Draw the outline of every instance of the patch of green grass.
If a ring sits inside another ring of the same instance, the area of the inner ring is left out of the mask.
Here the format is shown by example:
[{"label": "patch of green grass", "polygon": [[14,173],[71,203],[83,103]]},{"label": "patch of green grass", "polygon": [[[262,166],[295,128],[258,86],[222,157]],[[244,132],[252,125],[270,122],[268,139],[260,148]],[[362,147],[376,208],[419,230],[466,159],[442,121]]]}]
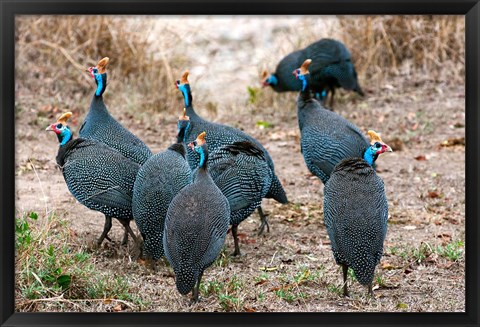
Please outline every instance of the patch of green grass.
[{"label": "patch of green grass", "polygon": [[343,294],[343,290],[341,288],[334,284],[329,283],[328,285],[327,283],[327,289],[328,291],[336,294],[339,295]]},{"label": "patch of green grass", "polygon": [[222,250],[218,256],[217,257],[213,265],[217,267],[227,267],[230,263],[232,259],[232,258],[227,247],[225,245]]},{"label": "patch of green grass", "polygon": [[[68,230],[68,222],[59,218],[56,213],[40,216],[34,212],[20,214],[15,220],[16,228],[15,244],[16,248],[16,288],[18,292],[19,302],[28,303],[29,300],[49,298],[62,296],[63,299],[73,299],[80,300],[112,298],[129,301],[135,304],[141,303],[141,298],[131,290],[129,283],[124,276],[99,273],[95,266],[89,253],[72,239]],[[59,301],[58,305],[62,305]]]},{"label": "patch of green grass", "polygon": [[419,263],[425,260],[433,251],[432,252],[432,248],[429,243],[423,242],[422,242],[419,247],[413,248],[412,251],[412,257]]},{"label": "patch of green grass", "polygon": [[290,303],[296,300],[297,298],[297,296],[292,292],[288,289],[284,289],[282,288],[280,289],[275,291],[276,296],[281,299],[285,301]]},{"label": "patch of green grass", "polygon": [[206,296],[216,296],[222,309],[227,312],[234,311],[240,311],[243,306],[243,302],[240,297],[242,291],[245,287],[244,283],[235,275],[234,275],[224,282],[214,281],[209,281],[206,283],[200,283],[200,293]]},{"label": "patch of green grass", "polygon": [[261,91],[261,89],[257,87],[255,87],[247,86],[248,98],[248,104],[256,104],[258,101],[258,96]]},{"label": "patch of green grass", "polygon": [[457,261],[461,258],[463,257],[464,251],[464,245],[463,241],[459,240],[452,242],[444,246],[438,246],[435,248],[435,252],[440,256],[448,259],[452,261]]}]

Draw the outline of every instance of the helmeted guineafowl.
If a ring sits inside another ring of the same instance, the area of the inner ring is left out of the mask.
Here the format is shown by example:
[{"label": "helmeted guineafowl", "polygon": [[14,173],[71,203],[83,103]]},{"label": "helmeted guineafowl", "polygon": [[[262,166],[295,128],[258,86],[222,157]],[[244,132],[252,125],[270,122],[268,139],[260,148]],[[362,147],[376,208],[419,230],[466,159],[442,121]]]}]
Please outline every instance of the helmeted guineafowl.
[{"label": "helmeted guineafowl", "polygon": [[132,208],[134,218],[144,240],[143,249],[144,253],[149,260],[153,260],[152,265],[155,269],[155,262],[164,255],[163,242],[163,234],[165,222],[165,217],[170,203],[173,198],[182,188],[191,183],[192,177],[191,170],[186,159],[185,134],[189,127],[189,117],[184,114],[178,120],[177,143],[173,144],[167,149],[150,157],[139,169],[133,189]]},{"label": "helmeted guineafowl", "polygon": [[363,285],[368,285],[368,293],[373,296],[372,285],[375,269],[383,253],[383,245],[387,231],[388,205],[383,182],[372,167],[373,163],[379,155],[387,151],[392,151],[390,147],[384,143],[374,131],[368,131],[371,138],[371,145],[366,148],[362,158],[348,158],[341,161],[334,170],[325,186],[324,197],[324,220],[331,243],[333,254],[337,264],[343,267],[344,296],[348,296],[347,279],[348,267],[352,268],[358,281]]},{"label": "helmeted guineafowl", "polygon": [[208,152],[204,131],[188,146],[199,154],[199,168],[194,176],[193,183],[185,187],[174,197],[169,206],[165,222],[165,229],[163,237],[165,256],[173,268],[176,276],[176,285],[179,292],[185,295],[192,290],[192,300],[197,302],[200,283],[204,270],[213,263],[223,247],[230,221],[230,210],[228,201],[214,182],[208,171]]},{"label": "helmeted guineafowl", "polygon": [[269,75],[267,71],[262,71],[262,81],[264,86],[271,86],[276,92],[295,91],[299,91],[300,87],[295,81],[291,74],[292,70],[298,68],[305,60],[309,58],[313,60],[310,70],[312,82],[310,88],[325,105],[328,93],[330,93],[330,108],[333,108],[335,89],[341,87],[347,90],[352,90],[364,97],[364,93],[359,84],[356,71],[351,59],[350,53],[343,43],[337,40],[325,38],[315,42],[303,49],[292,52],[281,60],[277,66],[275,73]]},{"label": "helmeted guineafowl", "polygon": [[105,224],[103,232],[97,242],[99,246],[106,237],[109,241],[108,233],[112,225],[112,218],[116,218],[125,228],[125,235],[122,243],[126,244],[129,233],[137,244],[137,238],[128,224],[132,218],[132,194],[135,178],[140,167],[139,165],[119,152],[95,140],[80,138],[74,139],[67,121],[71,116],[71,111],[60,116],[57,122],[48,126],[45,130],[55,132],[60,143],[56,161],[62,172],[69,190],[78,201],[90,209],[101,212],[105,215]]},{"label": "helmeted guineafowl", "polygon": [[[186,140],[188,142],[194,140],[196,136],[203,131],[207,131],[207,141],[211,153],[223,146],[228,146],[235,142],[240,142],[247,141],[252,143],[264,153],[264,157],[272,174],[272,180],[265,198],[272,198],[280,203],[284,204],[288,202],[286,194],[278,178],[275,173],[273,161],[265,148],[254,138],[240,130],[232,127],[216,123],[210,122],[200,117],[195,111],[192,103],[193,99],[188,78],[189,74],[187,70],[176,83],[177,88],[182,92],[184,99],[187,114],[190,118],[191,124]],[[258,211],[262,222],[259,234],[263,232],[265,226],[269,229],[267,219],[260,205]],[[188,153],[188,160],[192,170],[196,168],[198,164],[194,153]]]},{"label": "helmeted guineafowl", "polygon": [[311,93],[308,89],[311,82],[311,75],[309,72],[309,65],[313,61],[307,58],[300,68],[294,70],[291,74],[296,76],[297,82],[301,87],[297,102],[297,112],[299,127],[301,134],[301,150],[306,164],[311,173],[320,178],[325,185],[336,164],[345,158],[354,157],[361,157],[365,149],[369,143],[359,128],[337,113],[328,110],[323,107],[320,102],[313,98]]},{"label": "helmeted guineafowl", "polygon": [[83,138],[97,140],[117,150],[127,157],[139,164],[143,164],[153,153],[148,148],[142,141],[123,126],[111,116],[106,107],[103,98],[103,94],[107,85],[107,77],[106,66],[110,59],[106,57],[99,61],[96,67],[90,67],[88,70],[94,79],[97,86],[91,102],[89,111],[79,131],[79,136]]},{"label": "helmeted guineafowl", "polygon": [[238,225],[249,216],[255,209],[260,208],[261,202],[268,192],[272,181],[273,175],[265,158],[264,152],[249,141],[239,141],[228,145],[222,146],[209,155],[209,171],[215,183],[226,197],[229,202],[231,211],[230,220],[232,227],[232,235],[234,239],[235,249],[233,255],[240,255],[240,251],[237,233]]}]

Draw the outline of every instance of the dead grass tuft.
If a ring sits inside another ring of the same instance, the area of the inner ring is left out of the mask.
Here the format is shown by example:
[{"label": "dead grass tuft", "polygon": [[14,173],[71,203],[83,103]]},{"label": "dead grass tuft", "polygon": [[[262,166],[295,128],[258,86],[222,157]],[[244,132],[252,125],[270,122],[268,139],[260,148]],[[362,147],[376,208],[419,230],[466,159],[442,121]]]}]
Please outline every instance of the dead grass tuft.
[{"label": "dead grass tuft", "polygon": [[408,77],[418,74],[426,75],[436,80],[443,80],[464,84],[464,66],[465,46],[464,37],[465,29],[464,16],[343,16],[339,18],[340,28],[340,36],[351,52],[354,59],[359,76],[362,80],[372,79],[378,82],[383,81],[387,78],[398,74]]},{"label": "dead grass tuft", "polygon": [[153,51],[150,36],[153,26],[150,18],[119,18],[107,16],[30,16],[18,18],[16,26],[16,67],[17,89],[23,95],[32,94],[36,97],[32,102],[42,105],[54,104],[77,110],[81,113],[86,112],[94,83],[85,71],[87,67],[95,65],[99,59],[107,56],[111,59],[107,68],[109,87],[106,93],[110,106],[115,107],[120,105],[124,108],[143,111],[162,111],[177,104],[173,70],[181,70],[185,65],[186,59],[181,53],[181,49],[174,47],[179,37],[167,30],[161,40],[155,40],[155,44],[160,50]]}]

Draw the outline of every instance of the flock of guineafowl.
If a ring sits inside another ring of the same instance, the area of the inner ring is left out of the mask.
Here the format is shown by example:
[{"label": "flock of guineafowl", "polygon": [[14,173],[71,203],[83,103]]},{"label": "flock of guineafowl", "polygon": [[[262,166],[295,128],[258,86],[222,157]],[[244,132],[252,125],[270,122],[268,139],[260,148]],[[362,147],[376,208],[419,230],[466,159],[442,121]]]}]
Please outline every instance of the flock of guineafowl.
[{"label": "flock of guineafowl", "polygon": [[[205,120],[195,112],[187,70],[175,84],[183,96],[185,107],[178,120],[176,141],[163,152],[153,154],[143,142],[114,119],[107,110],[102,96],[107,86],[107,56],[88,70],[96,85],[89,111],[79,131],[79,138],[74,138],[68,124],[71,112],[64,113],[46,129],[55,132],[60,145],[56,159],[69,190],[80,203],[105,215],[105,226],[97,243],[102,244],[112,226],[112,218],[116,218],[126,228],[122,244],[127,244],[129,233],[154,270],[158,261],[164,255],[174,270],[177,289],[182,294],[192,293],[192,301],[198,301],[199,286],[204,272],[215,260],[222,249],[230,225],[235,247],[233,255],[241,254],[236,230],[239,224],[257,210],[261,219],[259,234],[269,227],[267,217],[261,207],[262,198],[271,198],[283,204],[288,202],[286,193],[276,174],[273,161],[266,149],[253,137],[235,128]],[[349,51],[341,42],[331,39],[322,39],[301,50],[294,52],[281,59],[274,74],[262,73],[262,83],[278,92],[298,91],[297,112],[301,138],[301,151],[308,169],[324,183],[324,222],[330,239],[334,260],[343,267],[344,295],[348,297],[347,278],[348,267],[352,268],[358,281],[368,287],[368,294],[373,295],[372,284],[375,268],[381,259],[387,227],[388,207],[383,181],[375,172],[375,161],[380,154],[393,150],[373,131],[368,131],[369,140],[357,126],[325,106],[329,96],[332,109],[335,89],[341,87],[363,95]],[[141,234],[141,239],[135,235],[129,224],[133,218]]]}]

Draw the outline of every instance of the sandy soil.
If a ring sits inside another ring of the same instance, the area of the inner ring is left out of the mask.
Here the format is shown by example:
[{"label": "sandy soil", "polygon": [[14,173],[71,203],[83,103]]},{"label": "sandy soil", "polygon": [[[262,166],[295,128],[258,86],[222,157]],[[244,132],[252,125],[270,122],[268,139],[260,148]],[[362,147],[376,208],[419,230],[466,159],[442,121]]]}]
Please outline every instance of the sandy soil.
[{"label": "sandy soil", "polygon": [[[192,84],[198,113],[208,118],[244,129],[264,144],[274,161],[277,173],[285,188],[291,203],[283,206],[270,200],[264,200],[264,208],[269,214],[271,232],[256,236],[259,220],[256,213],[240,225],[242,257],[232,259],[233,241],[229,235],[220,260],[204,274],[205,289],[200,302],[190,307],[188,297],[183,297],[175,290],[174,277],[170,268],[160,263],[159,272],[153,273],[143,263],[132,260],[131,242],[128,248],[120,246],[123,230],[116,221],[111,232],[112,243],[107,242],[99,249],[93,249],[90,244],[101,232],[104,221],[103,216],[84,207],[71,196],[55,163],[58,142],[54,136],[43,131],[49,118],[21,123],[23,117],[31,116],[35,109],[19,117],[16,133],[16,207],[18,212],[60,212],[68,221],[78,246],[85,246],[93,252],[95,264],[99,271],[126,276],[132,292],[140,295],[144,303],[133,310],[150,311],[410,311],[465,311],[464,257],[455,262],[433,252],[421,261],[411,254],[424,244],[434,247],[465,239],[465,145],[441,146],[445,140],[465,138],[464,86],[448,87],[441,81],[432,81],[427,78],[410,80],[400,76],[384,85],[373,86],[366,83],[367,98],[359,98],[341,91],[335,110],[365,130],[374,129],[382,133],[384,140],[396,150],[378,159],[378,172],[384,181],[390,208],[390,217],[383,258],[377,270],[379,278],[375,284],[376,301],[365,297],[366,290],[350,278],[351,298],[345,299],[337,292],[342,283],[340,270],[334,262],[323,221],[323,184],[308,172],[299,149],[299,138],[294,95],[275,95],[288,105],[281,108],[248,106],[249,110],[242,109],[247,99],[246,85],[255,85],[258,66],[252,66],[241,84],[228,87],[235,91],[225,91],[226,96],[207,100],[218,103],[217,115],[205,109],[206,96],[201,94],[205,87],[214,95],[217,81],[207,83],[208,78],[197,78]],[[154,118],[155,124],[145,129],[143,123],[118,108],[110,108],[111,113],[128,128],[141,137],[154,152],[162,151],[174,140],[176,118],[182,105],[179,101],[179,107],[170,113],[160,113]],[[76,133],[83,118],[78,116],[72,127]],[[257,126],[257,121],[267,121],[273,127],[261,128]],[[106,101],[116,94],[114,89],[106,92]],[[258,98],[270,96],[271,90],[263,90]],[[202,71],[200,65],[191,69],[193,75]],[[87,309],[82,310],[107,310],[106,306]],[[219,290],[213,290],[216,282],[224,286]]]}]

